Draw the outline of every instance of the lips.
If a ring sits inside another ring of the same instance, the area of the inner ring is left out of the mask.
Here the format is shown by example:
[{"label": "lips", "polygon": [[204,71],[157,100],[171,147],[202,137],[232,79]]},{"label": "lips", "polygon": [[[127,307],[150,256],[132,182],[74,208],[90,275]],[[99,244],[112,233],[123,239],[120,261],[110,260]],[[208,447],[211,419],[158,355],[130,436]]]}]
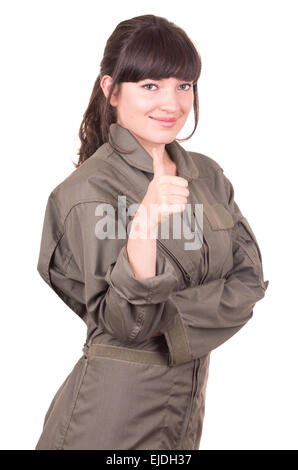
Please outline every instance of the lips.
[{"label": "lips", "polygon": [[159,118],[150,116],[150,118],[160,121],[165,122],[175,122],[178,120],[175,118]]}]

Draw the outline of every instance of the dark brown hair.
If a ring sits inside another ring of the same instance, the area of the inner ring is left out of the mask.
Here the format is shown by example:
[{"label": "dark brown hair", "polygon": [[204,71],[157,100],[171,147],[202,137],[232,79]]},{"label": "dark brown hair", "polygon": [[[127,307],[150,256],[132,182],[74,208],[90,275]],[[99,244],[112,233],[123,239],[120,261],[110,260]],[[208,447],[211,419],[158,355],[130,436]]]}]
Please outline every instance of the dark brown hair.
[{"label": "dark brown hair", "polygon": [[[187,81],[194,81],[193,87],[194,99],[193,103],[195,124],[193,132],[186,139],[176,139],[180,142],[189,139],[196,131],[199,115],[199,108],[197,88],[197,84],[201,71],[201,56],[190,39],[182,29],[163,17],[148,14],[139,16],[120,22],[108,39],[104,50],[104,54],[100,66],[100,72],[95,82],[90,99],[79,130],[79,136],[81,143],[78,153],[79,159],[77,163],[73,162],[76,168],[92,155],[101,145],[108,141],[110,123],[117,123],[117,108],[110,105],[110,99],[116,85],[118,85],[118,93],[121,89],[121,82],[136,82],[149,78],[155,80],[172,77]],[[107,99],[100,85],[101,80],[104,75],[112,76],[113,81]],[[123,151],[112,145],[116,151]]]}]

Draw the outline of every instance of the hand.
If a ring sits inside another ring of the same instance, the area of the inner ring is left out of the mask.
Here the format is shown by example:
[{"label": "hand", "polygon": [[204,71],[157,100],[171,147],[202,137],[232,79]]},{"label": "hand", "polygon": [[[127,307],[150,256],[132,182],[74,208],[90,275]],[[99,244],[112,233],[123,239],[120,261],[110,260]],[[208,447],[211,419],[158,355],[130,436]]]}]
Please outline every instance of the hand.
[{"label": "hand", "polygon": [[150,182],[146,193],[141,204],[145,206],[149,215],[150,208],[156,205],[155,220],[151,221],[153,226],[159,224],[171,214],[184,211],[188,195],[189,197],[188,181],[182,177],[167,175],[165,168],[162,162],[162,156],[153,151],[154,155],[153,161],[154,177],[152,181]]}]

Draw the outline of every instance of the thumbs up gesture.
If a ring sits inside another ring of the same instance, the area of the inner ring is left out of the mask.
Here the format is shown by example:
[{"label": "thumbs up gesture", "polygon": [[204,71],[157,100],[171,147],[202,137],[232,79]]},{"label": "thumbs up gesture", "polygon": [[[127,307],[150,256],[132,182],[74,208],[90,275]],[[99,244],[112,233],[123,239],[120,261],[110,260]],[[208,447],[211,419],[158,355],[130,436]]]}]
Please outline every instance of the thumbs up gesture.
[{"label": "thumbs up gesture", "polygon": [[189,195],[188,182],[186,179],[178,176],[168,175],[164,165],[162,156],[154,150],[153,153],[153,161],[154,177],[149,184],[147,191],[142,202],[148,210],[155,205],[153,213],[155,214],[157,218],[153,223],[159,224],[172,213],[183,212]]}]

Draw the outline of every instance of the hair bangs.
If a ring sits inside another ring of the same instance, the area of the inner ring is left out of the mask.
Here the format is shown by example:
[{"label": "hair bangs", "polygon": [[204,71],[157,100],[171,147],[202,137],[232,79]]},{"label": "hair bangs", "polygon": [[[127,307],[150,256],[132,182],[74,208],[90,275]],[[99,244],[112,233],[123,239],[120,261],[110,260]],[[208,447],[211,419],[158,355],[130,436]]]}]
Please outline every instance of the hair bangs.
[{"label": "hair bangs", "polygon": [[139,32],[138,37],[132,42],[127,45],[125,57],[127,58],[126,63],[122,63],[120,68],[122,72],[117,81],[122,82],[136,82],[148,78],[158,80],[165,78],[173,77],[183,80],[196,82],[200,76],[201,68],[201,58],[191,42],[187,40],[178,33],[174,34],[171,30],[146,28],[145,30]]}]

